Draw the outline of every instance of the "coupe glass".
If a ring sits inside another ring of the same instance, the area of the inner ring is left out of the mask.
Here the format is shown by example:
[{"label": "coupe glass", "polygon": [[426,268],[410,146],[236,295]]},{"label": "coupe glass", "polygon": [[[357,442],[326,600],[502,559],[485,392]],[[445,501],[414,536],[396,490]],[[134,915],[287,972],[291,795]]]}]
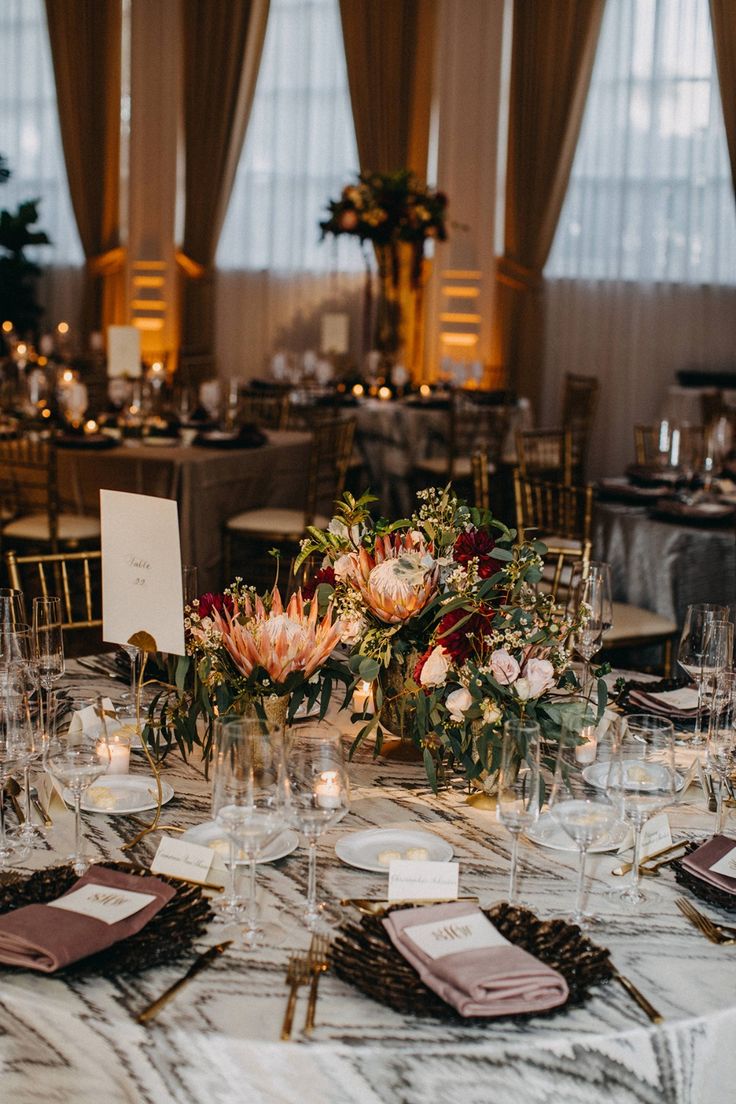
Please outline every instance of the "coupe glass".
[{"label": "coupe glass", "polygon": [[586,861],[589,848],[607,837],[619,821],[619,816],[606,793],[596,789],[586,782],[583,774],[587,757],[584,753],[589,745],[588,732],[593,726],[586,723],[586,716],[577,711],[564,719],[557,751],[554,777],[549,799],[549,810],[551,815],[578,848],[579,856],[576,902],[571,921],[584,929],[597,921],[595,917],[584,910]]},{"label": "coupe glass", "polygon": [[642,828],[649,818],[674,801],[676,790],[676,778],[674,748],[674,731],[672,723],[659,716],[648,714],[632,714],[620,721],[616,740],[609,763],[606,791],[619,817],[630,823],[634,834],[634,849],[631,879],[621,894],[621,899],[632,904],[637,904],[646,898],[641,889],[639,870]]},{"label": "coupe glass", "polygon": [[702,730],[702,719],[705,682],[709,676],[705,663],[705,651],[706,631],[709,624],[714,621],[721,621],[727,619],[728,609],[720,605],[701,603],[688,606],[678,649],[678,663],[696,685],[698,690],[698,701],[694,734],[691,743],[696,746],[703,743]]},{"label": "coupe glass", "polygon": [[[73,866],[75,872],[79,877],[86,871],[94,857],[87,853],[83,845],[81,818],[81,801],[83,793],[102,775],[106,772],[110,764],[110,749],[104,707],[100,697],[89,701],[75,702],[74,711],[68,717],[66,727],[58,726],[55,736],[49,740],[44,757],[44,765],[49,774],[72,794],[74,800],[75,818],[75,852],[68,860]],[[85,720],[89,717],[88,723],[83,723],[80,714],[85,709]],[[93,714],[89,718],[90,706]]]},{"label": "coupe glass", "polygon": [[61,602],[60,597],[34,597],[33,604],[33,656],[40,685],[46,692],[47,717],[50,717],[51,695],[54,683],[63,676],[65,669],[64,647],[62,625]]},{"label": "coupe glass", "polygon": [[572,610],[576,616],[584,607],[588,612],[587,620],[575,634],[573,640],[573,647],[583,660],[582,689],[587,698],[591,693],[589,669],[591,660],[601,647],[603,634],[612,626],[612,608],[610,574],[609,565],[604,563],[591,563],[583,567],[581,574],[574,576],[571,591]]},{"label": "coupe glass", "polygon": [[[22,705],[18,695],[8,691],[7,686],[0,698],[0,790],[4,789],[10,780],[22,771],[26,751],[27,730],[25,726]],[[0,791],[0,870],[7,870],[15,863],[21,862],[29,855],[29,845],[20,838],[18,833],[7,831],[3,796]]]},{"label": "coupe glass", "polygon": [[339,917],[323,902],[317,901],[317,842],[320,836],[344,817],[349,810],[349,785],[340,732],[324,724],[295,726],[287,733],[287,773],[289,792],[288,816],[292,824],[299,829],[307,841],[309,856],[307,901],[304,919],[309,929],[313,931],[337,921]]},{"label": "coupe glass", "polygon": [[513,718],[504,723],[503,729],[500,765],[498,775],[497,818],[506,828],[512,836],[511,864],[508,897],[509,904],[518,904],[517,892],[518,840],[522,831],[537,820],[539,813],[540,776],[540,728],[537,722]]},{"label": "coupe glass", "polygon": [[710,774],[718,779],[715,834],[723,834],[726,818],[726,810],[724,800],[724,791],[730,786],[736,746],[736,673],[732,671],[724,671],[717,677],[706,749],[706,764]]},{"label": "coupe glass", "polygon": [[[282,833],[285,823],[286,789],[283,728],[263,720],[228,716],[218,719],[215,726],[212,788],[212,808],[215,819],[226,832],[229,844],[228,885],[222,898],[216,900],[216,908],[224,919],[245,922],[244,938],[249,947],[267,944],[278,945],[286,935],[281,925],[264,923],[260,918],[256,897],[256,864],[264,849]],[[244,854],[250,865],[250,882],[248,899],[241,898],[236,892],[236,865],[240,854]]]}]

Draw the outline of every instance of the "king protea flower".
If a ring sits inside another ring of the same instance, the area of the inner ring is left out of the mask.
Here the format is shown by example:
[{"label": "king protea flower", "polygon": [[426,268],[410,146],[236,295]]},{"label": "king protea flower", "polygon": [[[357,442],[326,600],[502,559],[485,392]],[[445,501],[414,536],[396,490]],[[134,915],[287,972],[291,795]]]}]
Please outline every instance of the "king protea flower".
[{"label": "king protea flower", "polygon": [[403,535],[384,536],[377,538],[373,557],[364,547],[360,549],[358,567],[354,581],[359,588],[369,610],[382,621],[393,624],[407,620],[422,610],[436,589],[439,575],[439,568],[423,538],[418,534],[408,533]]},{"label": "king protea flower", "polygon": [[342,625],[338,618],[333,624],[331,607],[320,620],[318,613],[318,603],[311,602],[309,613],[305,612],[301,590],[293,594],[285,610],[278,590],[274,589],[270,611],[266,609],[259,596],[252,602],[247,596],[242,607],[236,607],[231,616],[227,610],[215,612],[211,615],[222,635],[222,642],[238,670],[247,678],[256,667],[263,667],[274,684],[281,684],[293,671],[301,671],[307,679],[324,663],[340,639]]}]

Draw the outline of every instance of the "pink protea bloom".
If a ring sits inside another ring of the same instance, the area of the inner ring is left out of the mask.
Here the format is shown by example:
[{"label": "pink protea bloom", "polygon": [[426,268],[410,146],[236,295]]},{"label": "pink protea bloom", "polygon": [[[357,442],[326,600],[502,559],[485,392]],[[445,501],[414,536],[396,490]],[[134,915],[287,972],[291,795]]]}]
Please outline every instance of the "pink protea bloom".
[{"label": "pink protea bloom", "polygon": [[401,535],[394,534],[377,538],[373,556],[361,547],[355,581],[369,609],[379,620],[392,624],[400,623],[414,616],[422,610],[436,590],[439,576],[439,568],[433,557],[431,548],[418,533],[408,533]]},{"label": "pink protea bloom", "polygon": [[294,593],[285,609],[278,591],[273,589],[271,609],[267,610],[259,596],[253,602],[246,596],[242,609],[237,606],[231,616],[227,611],[212,613],[213,620],[222,634],[222,642],[238,670],[247,678],[256,667],[263,668],[275,684],[281,684],[293,671],[302,671],[307,679],[324,663],[340,639],[342,627],[339,619],[333,622],[331,607],[320,620],[318,613],[318,603],[312,602],[309,614],[305,613],[304,602],[301,591]]}]

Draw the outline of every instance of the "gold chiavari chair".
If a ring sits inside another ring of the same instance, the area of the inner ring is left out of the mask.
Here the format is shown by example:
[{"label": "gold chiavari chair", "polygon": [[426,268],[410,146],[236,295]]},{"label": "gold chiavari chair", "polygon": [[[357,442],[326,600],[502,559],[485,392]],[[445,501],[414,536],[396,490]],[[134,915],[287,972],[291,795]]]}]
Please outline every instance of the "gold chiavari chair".
[{"label": "gold chiavari chair", "polygon": [[289,415],[289,395],[287,391],[277,392],[272,392],[253,389],[245,389],[240,391],[238,410],[239,420],[244,423],[251,423],[263,428],[279,430],[286,427]]},{"label": "gold chiavari chair", "polygon": [[472,456],[481,449],[487,457],[489,475],[494,474],[501,458],[505,441],[508,433],[511,409],[507,402],[497,403],[489,401],[486,393],[467,390],[457,390],[453,395],[449,411],[447,451],[442,455],[423,458],[416,462],[414,471],[419,483],[435,482],[468,481],[472,476]]},{"label": "gold chiavari chair", "polygon": [[479,509],[490,510],[490,486],[488,456],[485,450],[481,449],[473,453],[471,460],[474,502],[475,506]]},{"label": "gold chiavari chair", "polygon": [[78,513],[73,507],[67,508],[59,494],[56,450],[49,442],[26,437],[0,442],[0,477],[3,482],[3,508],[13,516],[1,527],[4,542],[22,542],[29,545],[48,545],[54,553],[61,544],[69,549],[100,538],[99,519]]},{"label": "gold chiavari chair", "polygon": [[572,458],[575,481],[582,481],[586,468],[588,450],[599,396],[599,380],[595,377],[566,373],[563,396],[561,425],[563,429],[569,430],[572,435]]},{"label": "gold chiavari chair", "polygon": [[537,429],[535,430],[517,430],[515,437],[517,458],[520,475],[568,484],[573,483],[572,431],[563,429],[557,430]]},{"label": "gold chiavari chair", "polygon": [[61,598],[64,631],[97,628],[102,626],[101,601],[101,550],[85,551],[40,555],[18,556],[14,550],[4,554],[10,586],[23,591],[27,601],[34,597],[57,596]]}]

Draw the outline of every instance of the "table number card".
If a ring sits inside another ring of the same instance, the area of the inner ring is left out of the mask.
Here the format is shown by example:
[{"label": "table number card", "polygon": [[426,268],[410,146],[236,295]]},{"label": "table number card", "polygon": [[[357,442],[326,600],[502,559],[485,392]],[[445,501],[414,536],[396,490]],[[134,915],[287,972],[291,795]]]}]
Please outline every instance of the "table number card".
[{"label": "table number card", "polygon": [[124,645],[136,632],[145,631],[153,637],[160,651],[178,655],[185,654],[182,575],[177,503],[172,500],[103,489],[100,493],[102,541],[103,640]]},{"label": "table number card", "polygon": [[457,899],[459,882],[459,864],[455,862],[446,862],[411,860],[392,860],[389,867],[388,902],[407,901],[433,901]]},{"label": "table number card", "polygon": [[141,342],[140,331],[134,326],[128,326],[110,325],[107,331],[107,370],[108,378],[116,378],[120,377],[137,378],[141,377]]}]

